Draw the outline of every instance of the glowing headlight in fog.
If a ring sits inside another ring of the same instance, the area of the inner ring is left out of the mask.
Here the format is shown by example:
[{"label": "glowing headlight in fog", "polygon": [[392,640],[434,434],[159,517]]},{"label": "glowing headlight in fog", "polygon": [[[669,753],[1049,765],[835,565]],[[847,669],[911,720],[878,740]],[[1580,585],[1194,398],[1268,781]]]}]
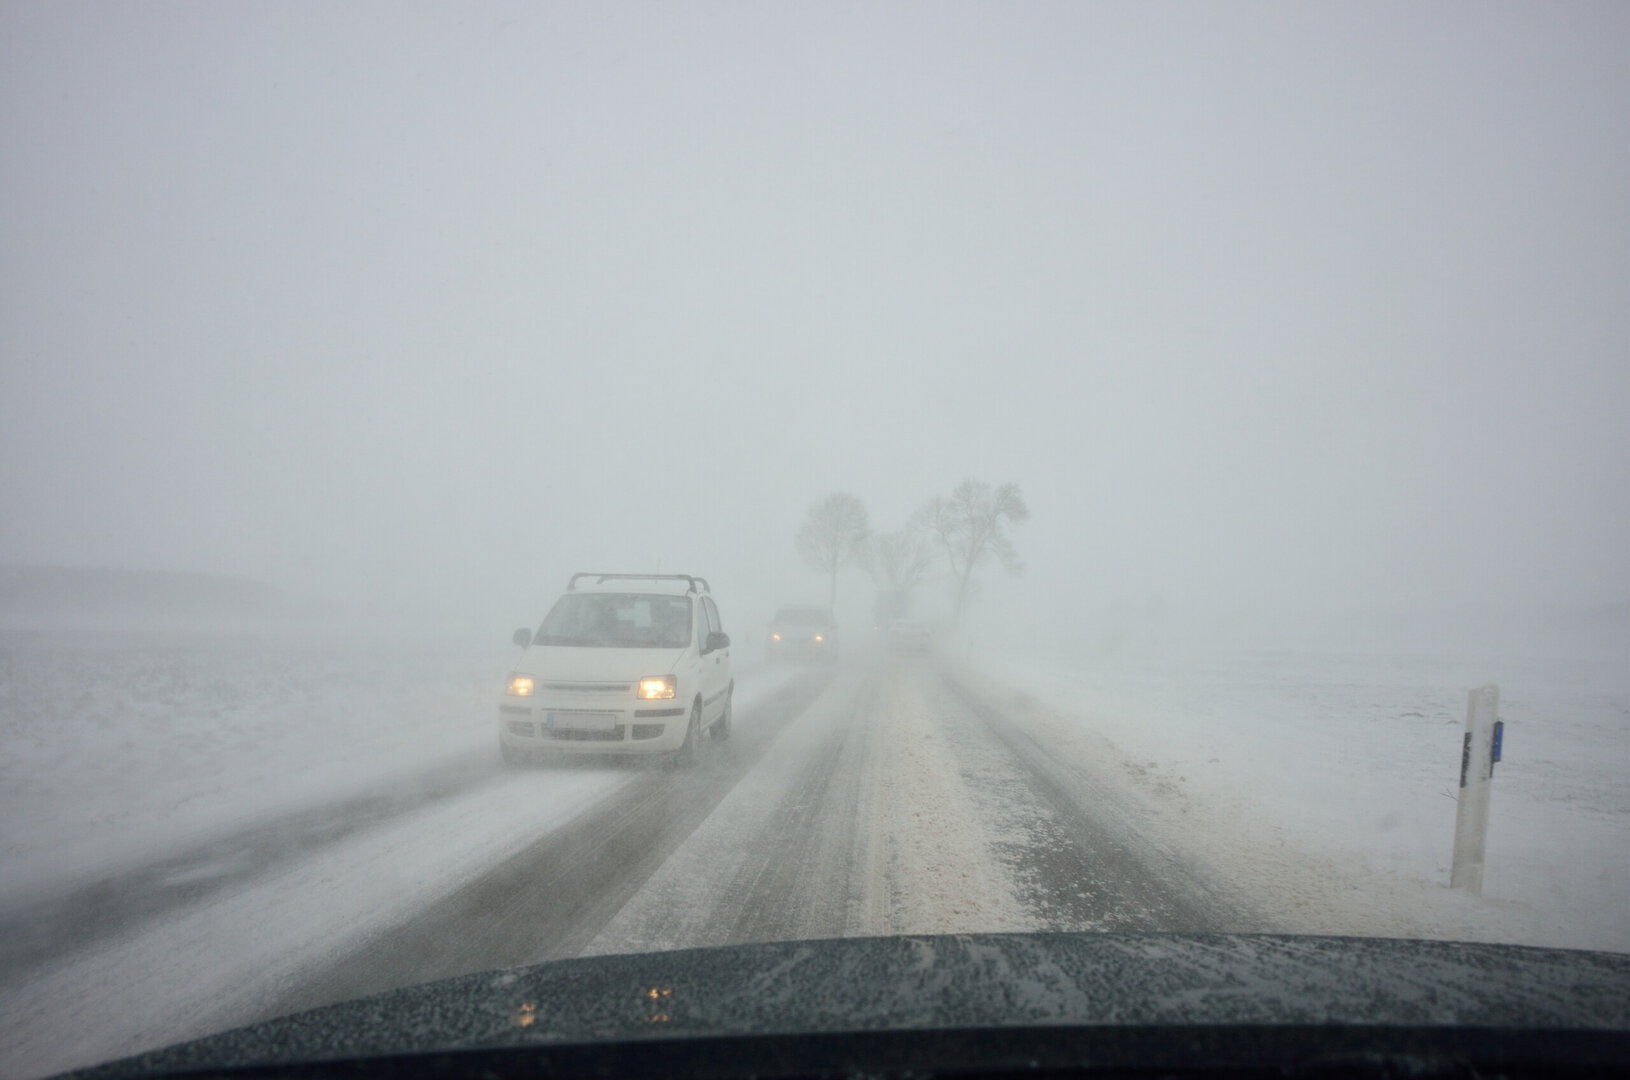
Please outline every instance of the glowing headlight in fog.
[{"label": "glowing headlight in fog", "polygon": [[676,679],[674,674],[654,677],[643,677],[639,680],[637,693],[638,699],[647,700],[672,699],[676,693]]},{"label": "glowing headlight in fog", "polygon": [[535,681],[530,675],[512,674],[506,689],[506,694],[513,696],[532,696],[535,688]]}]

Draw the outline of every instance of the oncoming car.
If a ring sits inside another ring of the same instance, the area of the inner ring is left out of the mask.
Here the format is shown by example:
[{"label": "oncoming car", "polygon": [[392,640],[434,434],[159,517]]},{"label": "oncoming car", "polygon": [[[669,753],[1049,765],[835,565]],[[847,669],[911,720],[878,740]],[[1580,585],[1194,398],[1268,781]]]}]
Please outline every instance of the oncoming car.
[{"label": "oncoming car", "polygon": [[903,653],[928,653],[934,650],[934,636],[933,627],[927,623],[899,620],[890,625],[887,634],[887,642],[892,651]]},{"label": "oncoming car", "polygon": [[838,629],[831,609],[827,607],[803,605],[787,605],[780,608],[771,622],[766,636],[766,655],[772,661],[794,659],[823,660],[835,660],[838,653]]},{"label": "oncoming car", "polygon": [[499,710],[500,749],[505,762],[519,764],[539,753],[670,755],[677,760],[693,759],[705,732],[721,742],[730,732],[733,683],[727,637],[706,580],[689,575],[581,573],[574,575],[535,633],[525,628],[516,631],[513,640],[525,650],[510,677]]}]

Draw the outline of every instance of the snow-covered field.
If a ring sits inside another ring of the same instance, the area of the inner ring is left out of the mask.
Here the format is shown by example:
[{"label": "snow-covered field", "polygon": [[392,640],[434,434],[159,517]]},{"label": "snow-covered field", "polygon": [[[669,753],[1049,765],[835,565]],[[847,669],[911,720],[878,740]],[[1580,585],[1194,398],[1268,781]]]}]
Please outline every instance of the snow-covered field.
[{"label": "snow-covered field", "polygon": [[494,753],[493,707],[514,648],[450,649],[444,643],[218,634],[37,633],[6,631],[0,645],[0,901],[70,886],[80,878],[140,864],[262,819],[388,786],[411,785],[450,767],[477,767]]},{"label": "snow-covered field", "polygon": [[[1224,653],[1146,651],[1095,658],[1010,651],[971,658],[991,682],[986,692],[1032,698],[1026,725],[1063,753],[1110,764],[1111,776],[1150,808],[1152,828],[1221,880],[1256,895],[1258,906],[1285,931],[1479,939],[1630,952],[1630,659],[1607,652],[1469,660],[1431,656],[1239,650]],[[1493,783],[1484,888],[1480,898],[1448,889],[1467,691],[1490,682],[1500,685],[1506,747]]]}]

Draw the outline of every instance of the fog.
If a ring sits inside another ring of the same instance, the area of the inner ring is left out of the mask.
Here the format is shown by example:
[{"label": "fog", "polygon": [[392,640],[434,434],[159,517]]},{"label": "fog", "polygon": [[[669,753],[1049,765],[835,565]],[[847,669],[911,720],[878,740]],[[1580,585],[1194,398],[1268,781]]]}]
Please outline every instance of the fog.
[{"label": "fog", "polygon": [[[574,569],[658,569],[706,574],[742,617],[823,591],[791,544],[807,506],[834,489],[858,494],[882,530],[966,476],[1021,484],[1033,518],[1014,534],[1025,575],[983,574],[986,609],[1046,633],[1153,612],[1314,621],[1365,611],[1440,619],[1461,610],[1593,610],[1630,601],[1630,199],[1630,9],[1614,4],[889,5],[460,6],[10,3],[0,20],[0,563],[211,573],[250,579],[346,617],[508,630],[535,617]],[[842,579],[844,610],[863,613],[870,590],[856,573]]]}]

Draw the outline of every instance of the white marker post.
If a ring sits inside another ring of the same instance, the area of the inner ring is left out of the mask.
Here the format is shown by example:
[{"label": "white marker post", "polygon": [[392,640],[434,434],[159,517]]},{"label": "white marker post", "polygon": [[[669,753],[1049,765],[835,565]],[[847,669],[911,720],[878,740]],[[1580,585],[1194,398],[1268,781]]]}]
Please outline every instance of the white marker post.
[{"label": "white marker post", "polygon": [[1462,750],[1455,836],[1450,887],[1480,894],[1482,889],[1491,782],[1494,762],[1498,760],[1497,737],[1499,687],[1490,685],[1470,691]]}]

